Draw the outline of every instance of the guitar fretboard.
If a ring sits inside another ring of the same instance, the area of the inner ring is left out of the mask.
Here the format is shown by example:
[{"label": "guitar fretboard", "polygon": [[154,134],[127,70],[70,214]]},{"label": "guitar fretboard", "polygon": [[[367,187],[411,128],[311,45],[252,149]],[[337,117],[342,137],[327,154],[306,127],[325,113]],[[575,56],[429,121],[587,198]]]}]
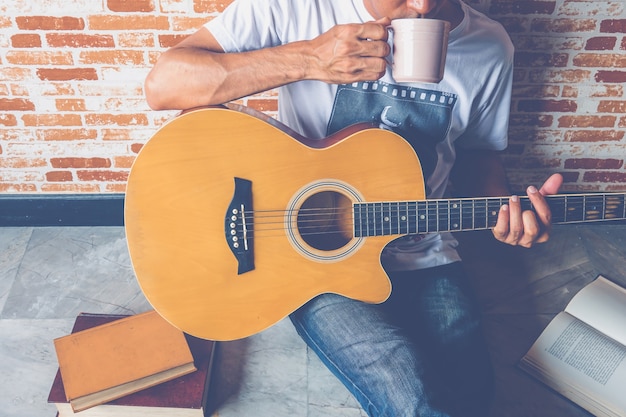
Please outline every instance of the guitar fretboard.
[{"label": "guitar fretboard", "polygon": [[[491,228],[495,225],[500,207],[508,202],[508,197],[497,197],[493,198],[446,199],[400,202],[377,202],[355,203],[353,207],[354,217],[354,236],[359,237],[455,231],[478,230]],[[626,219],[625,193],[611,193],[609,194],[582,194],[549,196],[545,198],[552,210],[552,224],[578,223]],[[532,209],[529,199],[521,196],[522,209]]]}]

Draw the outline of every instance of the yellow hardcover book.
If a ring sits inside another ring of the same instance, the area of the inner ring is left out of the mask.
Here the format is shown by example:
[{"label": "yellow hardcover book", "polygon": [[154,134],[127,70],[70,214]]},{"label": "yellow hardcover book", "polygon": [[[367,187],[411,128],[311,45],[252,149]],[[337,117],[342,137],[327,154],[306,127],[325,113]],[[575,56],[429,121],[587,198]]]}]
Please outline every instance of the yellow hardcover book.
[{"label": "yellow hardcover book", "polygon": [[61,375],[67,398],[75,412],[87,409],[192,372],[196,370],[191,352],[183,332],[173,326],[153,310],[58,338],[54,340]]}]

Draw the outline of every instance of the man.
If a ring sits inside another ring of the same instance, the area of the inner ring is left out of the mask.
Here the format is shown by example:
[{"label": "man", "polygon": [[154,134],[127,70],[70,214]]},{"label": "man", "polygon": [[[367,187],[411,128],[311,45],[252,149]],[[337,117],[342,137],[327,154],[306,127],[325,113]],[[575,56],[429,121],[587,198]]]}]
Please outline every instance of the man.
[{"label": "man", "polygon": [[[350,124],[371,120],[402,135],[417,150],[423,170],[429,199],[443,197],[450,180],[456,191],[468,196],[509,195],[504,171],[496,152],[506,147],[512,72],[513,48],[503,28],[458,0],[236,0],[224,13],[163,54],[146,80],[147,101],[153,109],[182,109],[211,104],[220,104],[279,86],[279,118],[291,128],[310,138],[322,138]],[[492,384],[490,363],[480,327],[480,314],[464,274],[452,235],[444,234],[409,235],[393,241],[384,249],[381,260],[394,285],[391,296],[384,304],[370,305],[331,294],[319,295],[290,316],[299,334],[338,378],[346,385],[370,416],[487,416]],[[388,40],[388,27],[392,19],[417,17],[444,19],[451,24],[444,80],[437,84],[400,85],[394,81],[388,61],[391,50]],[[555,174],[539,189],[528,187],[528,195],[536,211],[522,211],[518,197],[514,196],[501,209],[493,233],[496,239],[509,244],[528,247],[548,239],[550,228],[550,211],[542,195],[557,193],[563,179]]]}]

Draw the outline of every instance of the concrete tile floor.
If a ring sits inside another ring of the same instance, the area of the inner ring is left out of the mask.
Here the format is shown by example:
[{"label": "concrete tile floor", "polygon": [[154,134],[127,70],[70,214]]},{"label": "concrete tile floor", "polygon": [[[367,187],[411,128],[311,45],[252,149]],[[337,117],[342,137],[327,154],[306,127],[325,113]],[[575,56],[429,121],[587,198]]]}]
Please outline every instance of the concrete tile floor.
[{"label": "concrete tile floor", "polygon": [[[7,417],[55,416],[55,407],[46,401],[57,367],[52,339],[69,333],[75,317],[79,312],[135,314],[151,308],[135,281],[127,249],[123,227],[53,227],[49,228],[0,228],[0,389],[0,415]],[[492,417],[582,417],[590,415],[526,375],[515,365],[553,316],[562,309],[577,291],[601,273],[626,286],[626,224],[596,224],[557,226],[549,243],[527,250],[496,243],[487,232],[460,233],[461,249],[483,307],[487,335],[496,369],[498,384]],[[249,338],[223,344],[216,369],[218,413],[221,417],[277,417],[366,416],[357,403],[301,341],[288,321],[283,321],[267,330]]]}]

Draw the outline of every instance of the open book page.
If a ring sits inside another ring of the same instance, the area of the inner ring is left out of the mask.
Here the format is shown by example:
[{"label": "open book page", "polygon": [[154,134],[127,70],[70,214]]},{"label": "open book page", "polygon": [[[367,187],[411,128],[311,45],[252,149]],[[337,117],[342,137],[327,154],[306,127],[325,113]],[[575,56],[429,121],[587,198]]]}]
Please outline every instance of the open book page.
[{"label": "open book page", "polygon": [[[626,416],[626,396],[624,390],[626,386],[626,347],[622,345],[566,312],[562,312],[557,315],[544,331],[520,363],[521,367],[541,380],[562,394],[589,409],[590,404],[603,405],[594,408],[593,412],[597,415],[618,416]],[[604,408],[612,412],[600,413],[598,408]],[[586,399],[583,404],[581,398]]]},{"label": "open book page", "polygon": [[570,313],[594,328],[616,340],[626,346],[626,289],[625,289],[601,276],[595,280],[586,286],[576,294],[567,306],[565,311]]}]

